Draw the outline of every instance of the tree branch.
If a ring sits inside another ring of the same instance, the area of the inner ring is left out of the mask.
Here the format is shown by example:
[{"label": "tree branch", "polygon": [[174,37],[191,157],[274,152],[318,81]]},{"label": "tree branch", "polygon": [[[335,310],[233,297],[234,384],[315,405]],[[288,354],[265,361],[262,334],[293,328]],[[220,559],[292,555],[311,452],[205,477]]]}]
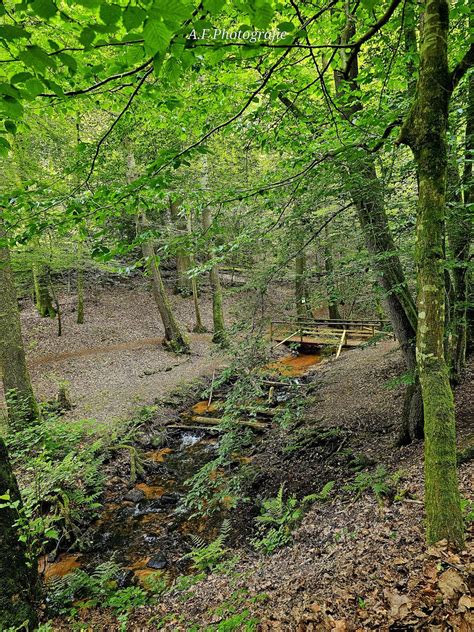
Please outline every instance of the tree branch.
[{"label": "tree branch", "polygon": [[392,0],[392,2],[383,16],[362,36],[352,45],[348,44],[348,47],[352,46],[351,52],[347,60],[346,67],[344,70],[344,77],[347,79],[352,65],[358,54],[363,44],[369,40],[387,23],[402,0]]},{"label": "tree branch", "polygon": [[454,68],[450,74],[451,92],[455,89],[462,78],[470,68],[474,66],[474,44],[471,44],[470,48],[466,52],[464,56]]}]

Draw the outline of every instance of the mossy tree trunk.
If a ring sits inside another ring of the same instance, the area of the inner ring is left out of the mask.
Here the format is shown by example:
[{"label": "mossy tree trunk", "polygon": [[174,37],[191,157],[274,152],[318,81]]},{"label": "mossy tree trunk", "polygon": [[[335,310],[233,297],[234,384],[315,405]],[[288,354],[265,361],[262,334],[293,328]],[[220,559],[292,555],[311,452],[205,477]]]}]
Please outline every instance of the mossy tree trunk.
[{"label": "mossy tree trunk", "polygon": [[[227,343],[223,309],[223,305],[222,290],[220,282],[218,266],[214,263],[210,269],[209,274],[212,297],[213,317],[213,342],[220,345],[225,346]],[[204,232],[209,233],[212,223],[212,218],[210,209],[206,207],[202,212],[202,224]]]},{"label": "mossy tree trunk", "polygon": [[78,263],[76,271],[77,277],[76,283],[77,299],[77,315],[76,320],[77,324],[84,324],[84,281],[83,258],[83,246],[81,238],[78,243],[77,253]]},{"label": "mossy tree trunk", "polygon": [[4,505],[0,510],[0,575],[1,579],[0,600],[0,630],[17,629],[35,629],[37,624],[36,604],[38,600],[39,586],[36,560],[29,559],[24,543],[20,542],[17,528],[15,524],[19,516],[19,510],[21,506],[21,498],[17,483],[10,464],[6,447],[2,439],[0,439],[0,505]]},{"label": "mossy tree trunk", "polygon": [[[407,386],[398,441],[398,445],[403,445],[423,436],[423,412],[421,388],[416,370],[416,361],[415,346],[417,319],[416,306],[409,290],[393,238],[385,210],[382,185],[376,172],[374,155],[368,152],[362,155],[359,150],[347,160],[347,169],[350,180],[349,188],[356,210],[359,223],[363,233],[366,247],[370,255],[377,277],[378,282],[383,291],[383,304],[391,322],[394,333],[400,345],[408,371],[413,377],[413,383]],[[340,96],[347,89],[360,95],[358,80],[358,55],[353,57],[349,68],[345,67],[348,61],[344,52],[340,52],[344,70],[335,72],[336,93]],[[364,107],[358,96],[353,96],[350,106],[342,105],[341,110],[345,118],[349,120]],[[341,45],[350,42],[355,34],[355,25],[353,17],[349,15],[340,40]]]},{"label": "mossy tree trunk", "polygon": [[463,528],[456,468],[456,441],[454,403],[444,351],[445,323],[445,263],[444,252],[446,180],[447,172],[447,146],[446,137],[451,80],[448,68],[447,50],[449,7],[446,0],[426,0],[424,4],[424,26],[420,52],[420,70],[415,99],[401,132],[400,140],[412,149],[418,169],[419,189],[416,236],[416,253],[418,296],[417,300],[418,318],[416,354],[424,407],[425,459],[425,500],[427,539],[430,544],[444,538],[459,548],[463,543]]},{"label": "mossy tree trunk", "polygon": [[[147,241],[142,244],[142,250],[151,281],[152,293],[162,321],[165,333],[164,345],[176,353],[187,353],[189,350],[189,345],[174,316],[166,291],[162,278],[154,247],[152,241]],[[145,220],[142,215],[141,225],[143,227]]]},{"label": "mossy tree trunk", "polygon": [[[199,293],[198,288],[197,279],[194,274],[191,279],[191,284],[193,300],[195,315],[195,324],[193,329],[194,333],[203,333],[207,331],[205,327],[202,322],[200,307],[199,302]],[[190,212],[186,221],[186,228],[189,236],[191,237],[192,233],[192,216]],[[194,267],[195,260],[194,259],[194,255],[192,253],[189,255],[190,259],[190,267]]]},{"label": "mossy tree trunk", "polygon": [[10,256],[0,209],[0,294],[1,298],[0,309],[0,369],[7,403],[9,422],[20,425],[30,423],[36,420],[39,414],[38,407],[34,395],[26,363],[18,306],[17,294],[10,262]]},{"label": "mossy tree trunk", "polygon": [[[191,267],[191,257],[184,247],[180,247],[176,255],[176,268],[177,274],[176,283],[174,289],[175,293],[187,297],[191,296],[192,292],[192,281],[188,274]],[[181,216],[179,212],[179,205],[177,201],[170,198],[169,205],[171,218],[178,235],[187,235],[187,225],[186,218]]]},{"label": "mossy tree trunk", "polygon": [[455,177],[448,178],[455,187],[454,195],[451,196],[453,203],[447,218],[447,231],[450,250],[455,263],[453,270],[453,300],[452,315],[450,327],[451,332],[450,357],[451,378],[457,382],[466,362],[466,354],[468,331],[469,275],[469,267],[470,247],[472,239],[472,206],[474,202],[474,190],[472,165],[474,148],[474,73],[471,73],[468,81],[464,171],[462,180],[463,190],[463,198],[460,193],[460,180],[456,165],[451,166],[448,172],[448,177],[455,170]]},{"label": "mossy tree trunk", "polygon": [[310,308],[307,285],[306,278],[306,264],[307,262],[305,250],[301,249],[295,258],[295,303],[297,316],[298,320],[302,320],[307,319],[310,315]]},{"label": "mossy tree trunk", "polygon": [[[163,343],[165,347],[177,353],[189,353],[189,344],[184,334],[182,333],[177,321],[174,316],[162,278],[156,254],[154,245],[152,240],[146,239],[142,244],[142,252],[151,282],[152,294],[156,304],[165,331],[165,335]],[[129,139],[125,139],[124,145],[127,151],[127,183],[132,183],[136,177],[136,166],[135,157]],[[137,214],[136,229],[138,233],[146,230],[148,226],[148,221],[144,212]]]},{"label": "mossy tree trunk", "polygon": [[49,317],[54,319],[56,316],[56,311],[53,305],[53,300],[49,291],[49,270],[41,265],[33,264],[32,269],[34,287],[35,297],[35,302],[38,313],[43,318]]},{"label": "mossy tree trunk", "polygon": [[334,278],[334,268],[331,247],[329,240],[329,231],[327,226],[325,230],[324,251],[324,265],[326,276],[326,288],[329,318],[332,320],[340,320],[341,318],[336,297],[337,293]]}]

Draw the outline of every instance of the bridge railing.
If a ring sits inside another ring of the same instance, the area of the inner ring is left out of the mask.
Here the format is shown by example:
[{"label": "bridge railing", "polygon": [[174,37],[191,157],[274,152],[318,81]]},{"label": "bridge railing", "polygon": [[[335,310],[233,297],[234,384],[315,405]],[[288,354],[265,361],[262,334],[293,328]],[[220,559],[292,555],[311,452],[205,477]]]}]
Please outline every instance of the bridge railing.
[{"label": "bridge railing", "polygon": [[367,319],[352,320],[336,319],[297,319],[293,320],[272,320],[270,323],[270,340],[274,339],[277,335],[280,340],[279,345],[292,339],[298,339],[302,344],[304,337],[327,337],[336,342],[343,339],[340,337],[344,334],[344,340],[356,338],[362,340],[372,338],[379,334],[386,334],[390,326],[388,321],[375,319],[371,320]]}]

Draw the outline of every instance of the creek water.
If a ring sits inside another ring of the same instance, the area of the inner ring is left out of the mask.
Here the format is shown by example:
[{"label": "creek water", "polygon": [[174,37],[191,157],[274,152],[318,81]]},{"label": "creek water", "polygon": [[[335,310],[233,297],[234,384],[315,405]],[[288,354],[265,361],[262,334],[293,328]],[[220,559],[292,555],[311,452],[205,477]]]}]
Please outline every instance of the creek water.
[{"label": "creek water", "polygon": [[[170,430],[167,447],[145,453],[146,467],[145,481],[139,482],[122,497],[116,497],[109,491],[99,518],[81,539],[80,546],[81,550],[62,554],[51,564],[43,560],[40,570],[45,570],[46,579],[56,576],[63,576],[76,568],[92,569],[102,562],[113,559],[122,568],[121,577],[124,585],[133,580],[133,575],[139,581],[160,570],[166,570],[172,575],[184,574],[190,563],[182,557],[189,548],[189,534],[205,534],[205,540],[212,536],[214,526],[205,518],[191,518],[181,501],[187,490],[185,482],[207,462],[214,458],[219,438],[210,435],[208,429],[188,429],[180,427]],[[277,376],[285,378],[297,378],[307,372],[310,367],[320,362],[322,356],[314,354],[288,355],[266,367]],[[199,401],[182,414],[183,426],[197,418],[219,416],[219,402]]]}]

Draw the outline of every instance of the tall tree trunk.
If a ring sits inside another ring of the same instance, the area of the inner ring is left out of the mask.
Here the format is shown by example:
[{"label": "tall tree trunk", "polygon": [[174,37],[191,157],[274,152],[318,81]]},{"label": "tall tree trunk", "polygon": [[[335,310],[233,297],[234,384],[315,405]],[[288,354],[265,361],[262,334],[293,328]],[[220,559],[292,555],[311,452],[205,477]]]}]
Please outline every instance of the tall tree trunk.
[{"label": "tall tree trunk", "polygon": [[[416,370],[415,344],[417,320],[416,307],[408,287],[400,260],[397,253],[384,206],[382,187],[376,172],[374,157],[369,152],[359,158],[360,151],[346,164],[351,181],[350,191],[367,247],[380,285],[384,291],[383,303],[402,351],[408,371],[413,375],[413,383],[407,387],[403,409],[398,444],[403,445],[423,436],[423,413],[421,388]],[[356,55],[351,62],[351,67],[335,73],[336,92],[340,94],[344,86],[354,92],[358,92],[358,59]],[[346,26],[340,40],[341,45],[348,43],[355,34],[355,27],[352,16],[348,15]],[[351,106],[343,106],[342,110],[345,118],[349,120],[363,107],[359,98],[353,97]],[[346,55],[341,52],[342,62],[346,63]]]},{"label": "tall tree trunk", "polygon": [[[202,321],[199,303],[199,294],[198,290],[197,279],[194,274],[191,279],[191,284],[193,300],[195,315],[195,324],[193,329],[194,333],[204,333],[207,331]],[[189,213],[186,224],[186,228],[189,236],[193,235],[192,234],[192,218],[191,213]],[[195,262],[194,260],[194,256],[192,253],[189,255],[190,261],[190,267],[193,267]]]},{"label": "tall tree trunk", "polygon": [[[187,353],[189,350],[188,342],[182,333],[172,311],[167,295],[161,275],[154,247],[152,241],[145,241],[142,246],[142,250],[150,276],[152,288],[152,293],[162,321],[165,332],[165,338],[164,342],[165,346],[177,353]],[[141,224],[143,228],[145,219],[142,215]]]},{"label": "tall tree trunk", "polygon": [[[19,629],[35,629],[38,621],[35,607],[38,600],[39,586],[36,561],[28,558],[25,544],[19,540],[19,534],[15,523],[18,519],[21,506],[21,498],[17,483],[10,464],[6,447],[2,439],[0,439],[0,505],[4,505],[0,509],[0,573],[1,579],[0,602],[0,630]],[[11,503],[20,503],[19,507],[11,507]]]},{"label": "tall tree trunk", "polygon": [[[177,321],[174,316],[162,278],[153,242],[150,240],[145,240],[142,245],[142,253],[145,260],[151,282],[152,292],[165,331],[164,346],[177,353],[189,353],[189,344],[185,336],[181,331]],[[136,178],[136,165],[134,155],[127,138],[124,144],[127,150],[127,180],[129,184]],[[137,216],[137,232],[146,229],[147,223],[146,214],[142,213]]]},{"label": "tall tree trunk", "polygon": [[298,320],[302,320],[307,319],[310,315],[310,307],[308,297],[306,278],[306,254],[303,248],[301,249],[295,258],[295,299],[296,311]]},{"label": "tall tree trunk", "polygon": [[76,320],[77,324],[84,324],[84,282],[83,259],[83,245],[80,237],[78,244],[77,253],[78,264],[76,269],[77,279],[77,316]]},{"label": "tall tree trunk", "polygon": [[327,294],[329,318],[332,320],[340,320],[341,318],[336,297],[336,289],[333,275],[334,269],[331,247],[329,243],[329,234],[328,227],[325,228],[324,253],[324,264],[326,275],[326,290]]},{"label": "tall tree trunk", "polygon": [[[222,345],[226,345],[227,344],[223,310],[223,306],[222,291],[220,282],[219,273],[217,265],[213,264],[210,269],[209,274],[212,295],[213,315],[213,342]],[[207,207],[202,210],[202,223],[204,231],[207,232],[210,230],[212,223],[211,211]]]},{"label": "tall tree trunk", "polygon": [[[191,259],[189,254],[181,246],[176,255],[176,263],[177,277],[175,287],[174,289],[176,293],[186,297],[190,296],[192,293],[192,282],[187,273],[191,267]],[[170,198],[169,205],[171,218],[178,233],[182,235],[187,233],[186,219],[179,216],[179,206],[177,201]]]},{"label": "tall tree trunk", "polygon": [[53,301],[49,291],[49,270],[36,264],[33,263],[32,270],[35,294],[36,307],[40,316],[43,318],[48,317],[55,318],[56,312],[53,305]]},{"label": "tall tree trunk", "polygon": [[[227,346],[227,341],[223,310],[223,306],[222,291],[220,282],[218,266],[213,264],[209,272],[210,283],[212,296],[213,312],[213,342],[223,346]],[[204,233],[209,233],[212,225],[212,217],[210,207],[203,207],[201,219]],[[208,175],[207,171],[208,167],[207,157],[204,157],[203,163],[202,187],[204,192],[207,187],[207,183]],[[210,259],[210,247],[205,255]]]},{"label": "tall tree trunk", "polygon": [[[465,156],[463,179],[464,200],[458,191],[454,200],[455,204],[448,214],[447,223],[447,230],[450,249],[456,265],[453,270],[453,291],[454,289],[451,329],[452,335],[450,349],[451,375],[454,382],[458,381],[461,372],[465,365],[468,331],[469,275],[469,264],[470,248],[472,237],[472,206],[474,202],[474,191],[472,162],[474,157],[474,73],[471,74],[468,80],[468,95],[466,119]],[[450,175],[455,167],[455,184],[459,186],[460,180],[456,164],[448,170],[448,182],[453,179]]]},{"label": "tall tree trunk", "polygon": [[417,164],[419,181],[416,239],[416,254],[418,291],[417,364],[421,382],[424,410],[425,454],[425,500],[427,539],[430,544],[444,538],[459,548],[463,543],[463,528],[456,468],[456,440],[454,403],[444,351],[445,297],[444,258],[445,206],[447,163],[446,135],[451,82],[448,66],[447,51],[449,8],[447,0],[426,0],[424,25],[420,55],[420,69],[415,100],[401,131],[400,141],[411,147]]},{"label": "tall tree trunk", "polygon": [[[0,296],[2,297],[0,305],[0,368],[7,405],[9,421],[20,426],[35,421],[39,415],[38,407],[34,395],[26,363],[22,336],[17,297],[13,274],[11,267],[9,250],[7,243],[0,243]],[[6,242],[6,233],[3,223],[0,209],[0,242]]]}]

